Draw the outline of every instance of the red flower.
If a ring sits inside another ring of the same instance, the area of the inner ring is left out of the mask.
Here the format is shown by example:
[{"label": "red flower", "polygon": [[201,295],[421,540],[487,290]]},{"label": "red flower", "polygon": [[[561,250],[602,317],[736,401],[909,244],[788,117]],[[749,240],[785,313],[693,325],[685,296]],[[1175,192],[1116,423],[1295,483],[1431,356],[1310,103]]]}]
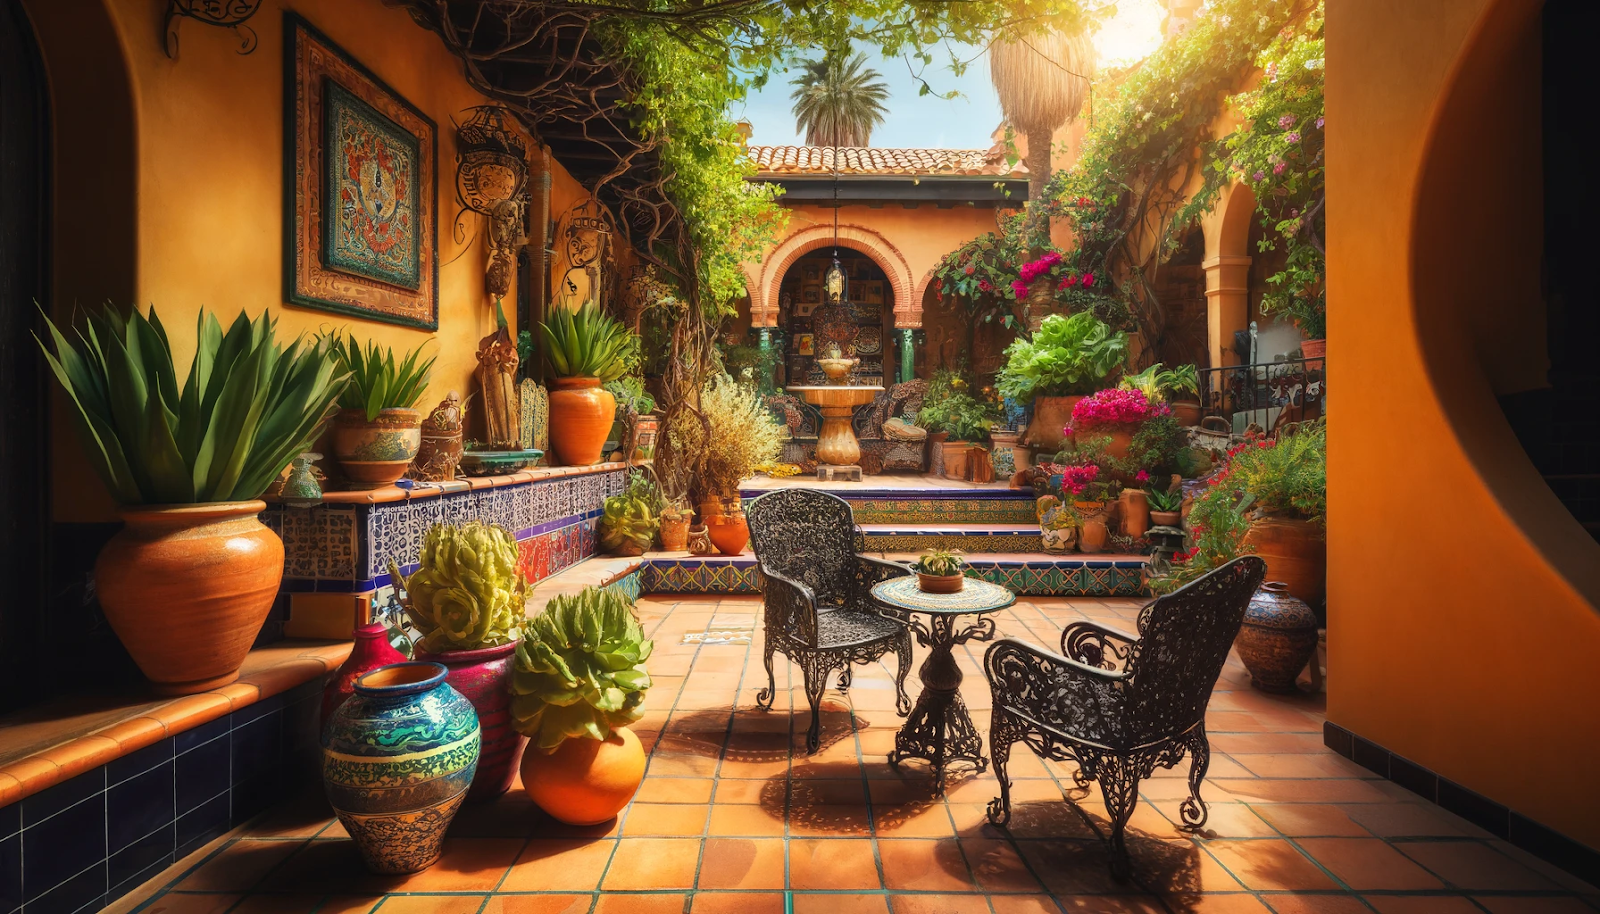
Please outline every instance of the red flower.
[{"label": "red flower", "polygon": [[1084,288],[1092,287],[1094,283],[1094,273],[1085,273],[1082,278],[1082,284]]},{"label": "red flower", "polygon": [[976,269],[973,266],[967,266],[964,271],[966,275],[972,275]]}]

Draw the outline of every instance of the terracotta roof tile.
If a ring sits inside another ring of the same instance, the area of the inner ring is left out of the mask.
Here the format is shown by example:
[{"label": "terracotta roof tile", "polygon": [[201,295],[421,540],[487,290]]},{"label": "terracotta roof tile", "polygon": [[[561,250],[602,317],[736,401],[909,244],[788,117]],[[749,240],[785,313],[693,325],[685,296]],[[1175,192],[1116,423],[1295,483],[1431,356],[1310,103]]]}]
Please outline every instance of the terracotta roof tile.
[{"label": "terracotta roof tile", "polygon": [[1026,170],[1020,163],[1008,170],[1001,146],[987,150],[963,149],[797,146],[752,146],[747,147],[762,175],[797,174],[832,174],[837,159],[839,174],[908,175],[948,176],[1025,174]]}]

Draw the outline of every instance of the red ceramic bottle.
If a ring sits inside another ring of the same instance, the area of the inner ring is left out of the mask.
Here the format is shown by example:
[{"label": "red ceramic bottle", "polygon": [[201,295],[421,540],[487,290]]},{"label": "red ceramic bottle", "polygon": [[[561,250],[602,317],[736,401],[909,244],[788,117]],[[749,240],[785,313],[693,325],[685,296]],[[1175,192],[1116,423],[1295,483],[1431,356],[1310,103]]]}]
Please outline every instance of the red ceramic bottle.
[{"label": "red ceramic bottle", "polygon": [[362,675],[380,666],[404,662],[408,659],[389,643],[388,627],[381,623],[372,623],[355,629],[353,648],[348,658],[336,672],[324,690],[321,721],[328,721],[336,709],[354,693],[354,680]]}]

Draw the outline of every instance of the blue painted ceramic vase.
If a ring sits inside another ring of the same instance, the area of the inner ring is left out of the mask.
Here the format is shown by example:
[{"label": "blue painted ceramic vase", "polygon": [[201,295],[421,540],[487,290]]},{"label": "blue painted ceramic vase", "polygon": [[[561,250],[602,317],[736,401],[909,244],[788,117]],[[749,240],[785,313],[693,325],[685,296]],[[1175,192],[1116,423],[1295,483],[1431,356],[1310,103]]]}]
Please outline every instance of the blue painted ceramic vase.
[{"label": "blue painted ceramic vase", "polygon": [[323,778],[327,797],[370,870],[384,874],[412,873],[427,868],[439,858],[446,829],[463,802],[477,767],[481,739],[478,719],[470,702],[446,683],[447,668],[437,663],[399,663],[375,669],[354,681],[354,694],[336,710],[323,731]]}]

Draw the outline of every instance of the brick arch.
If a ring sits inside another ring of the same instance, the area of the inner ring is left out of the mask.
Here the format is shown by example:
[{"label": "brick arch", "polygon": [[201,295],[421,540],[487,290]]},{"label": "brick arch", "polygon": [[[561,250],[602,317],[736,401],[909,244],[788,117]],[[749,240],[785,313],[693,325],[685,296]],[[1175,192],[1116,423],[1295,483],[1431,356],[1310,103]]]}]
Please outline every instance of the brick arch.
[{"label": "brick arch", "polygon": [[[759,283],[752,287],[751,302],[752,327],[776,327],[779,291],[783,278],[796,260],[805,254],[835,245],[834,227],[830,224],[810,226],[796,231],[777,246],[766,258]],[[877,231],[859,225],[840,223],[836,239],[839,247],[846,247],[868,256],[883,270],[889,280],[893,294],[893,310],[896,326],[907,326],[901,319],[914,317],[919,327],[921,314],[920,301],[913,302],[911,272],[904,257],[896,246]]]},{"label": "brick arch", "polygon": [[896,326],[918,329],[922,327],[923,313],[923,304],[925,300],[927,291],[933,280],[934,275],[938,268],[937,264],[928,270],[917,284],[911,298],[911,311],[906,315],[906,319],[903,323],[897,314]]}]

